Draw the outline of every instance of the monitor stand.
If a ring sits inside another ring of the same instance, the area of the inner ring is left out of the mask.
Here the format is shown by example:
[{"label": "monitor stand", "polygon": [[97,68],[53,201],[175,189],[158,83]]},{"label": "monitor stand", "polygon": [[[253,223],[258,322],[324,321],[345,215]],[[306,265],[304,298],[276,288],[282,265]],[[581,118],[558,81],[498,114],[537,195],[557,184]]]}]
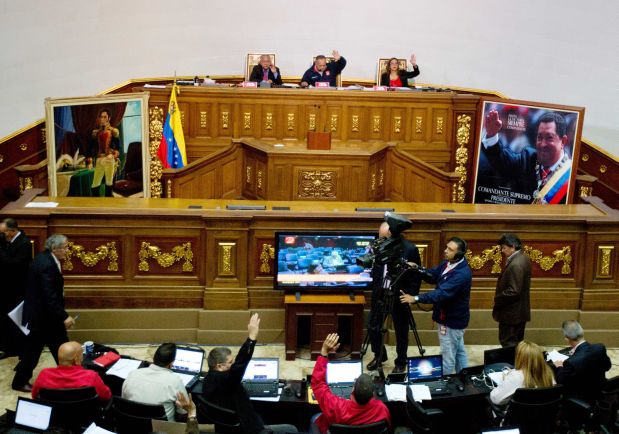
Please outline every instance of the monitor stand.
[{"label": "monitor stand", "polygon": [[300,291],[296,291],[295,294],[295,300],[298,301],[296,302],[301,301],[301,295]]},{"label": "monitor stand", "polygon": [[355,301],[355,295],[353,291],[350,291],[349,294],[350,301]]}]

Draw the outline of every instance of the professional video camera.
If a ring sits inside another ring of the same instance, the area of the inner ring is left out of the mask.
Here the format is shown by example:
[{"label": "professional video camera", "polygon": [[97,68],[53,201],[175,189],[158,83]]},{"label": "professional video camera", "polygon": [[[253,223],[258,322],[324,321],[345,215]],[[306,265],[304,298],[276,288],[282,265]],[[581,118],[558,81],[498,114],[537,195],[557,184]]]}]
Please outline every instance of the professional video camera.
[{"label": "professional video camera", "polygon": [[399,283],[403,281],[403,277],[411,268],[403,258],[404,252],[404,241],[400,233],[412,226],[412,222],[406,218],[397,214],[390,212],[386,212],[384,220],[388,223],[391,236],[386,238],[382,237],[375,240],[371,243],[369,252],[362,256],[356,258],[356,263],[366,268],[371,268],[376,265],[380,266],[387,265],[387,272],[390,281],[394,283],[393,289],[399,289]]}]

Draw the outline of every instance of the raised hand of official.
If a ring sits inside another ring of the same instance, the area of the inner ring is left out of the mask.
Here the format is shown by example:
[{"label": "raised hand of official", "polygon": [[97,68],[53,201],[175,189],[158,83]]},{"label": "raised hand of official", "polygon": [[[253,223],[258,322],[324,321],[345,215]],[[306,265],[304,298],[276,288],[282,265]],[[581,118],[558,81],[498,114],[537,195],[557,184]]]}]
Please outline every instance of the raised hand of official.
[{"label": "raised hand of official", "polygon": [[251,317],[248,324],[248,334],[250,339],[252,340],[256,340],[259,332],[260,319],[258,314],[256,313],[251,316]]},{"label": "raised hand of official", "polygon": [[502,122],[500,119],[498,111],[492,109],[487,115],[485,121],[486,137],[489,138],[495,135],[501,130],[502,126]]},{"label": "raised hand of official", "polygon": [[340,345],[339,342],[339,335],[336,333],[330,333],[325,339],[322,346],[321,351],[321,355],[328,357],[329,352],[333,351],[336,352]]}]

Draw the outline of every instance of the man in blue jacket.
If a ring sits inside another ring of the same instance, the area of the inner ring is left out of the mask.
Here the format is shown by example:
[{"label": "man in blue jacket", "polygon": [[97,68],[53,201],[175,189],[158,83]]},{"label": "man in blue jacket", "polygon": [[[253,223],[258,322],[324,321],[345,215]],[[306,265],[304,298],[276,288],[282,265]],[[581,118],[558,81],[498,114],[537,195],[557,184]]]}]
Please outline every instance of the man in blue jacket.
[{"label": "man in blue jacket", "polygon": [[337,50],[333,50],[332,57],[336,60],[333,62],[327,63],[327,58],[323,55],[316,56],[313,66],[306,71],[303,76],[300,83],[301,87],[315,86],[315,82],[328,82],[331,87],[336,87],[336,79],[346,65],[346,60],[341,56]]},{"label": "man in blue jacket", "polygon": [[[437,323],[439,340],[443,362],[443,370],[445,375],[456,373],[467,366],[467,357],[464,345],[464,333],[470,318],[470,295],[472,280],[472,272],[465,258],[466,248],[466,242],[458,237],[452,237],[447,243],[444,252],[446,261],[434,268],[421,271],[422,279],[430,283],[436,283],[436,288],[429,292],[415,296],[402,293],[400,299],[402,303],[434,304],[432,319]],[[408,263],[414,268],[420,268],[414,263]]]}]

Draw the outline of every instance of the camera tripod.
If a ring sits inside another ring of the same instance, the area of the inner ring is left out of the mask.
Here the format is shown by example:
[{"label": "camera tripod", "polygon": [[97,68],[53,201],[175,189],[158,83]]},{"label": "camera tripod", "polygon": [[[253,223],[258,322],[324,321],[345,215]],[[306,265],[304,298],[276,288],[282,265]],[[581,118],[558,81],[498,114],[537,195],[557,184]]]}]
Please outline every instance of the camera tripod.
[{"label": "camera tripod", "polygon": [[[387,331],[386,323],[389,316],[393,316],[392,314],[394,303],[400,303],[399,296],[399,292],[396,285],[408,270],[404,270],[392,281],[388,274],[383,278],[381,288],[376,293],[379,298],[375,306],[377,308],[371,310],[367,329],[360,354],[363,359],[371,342],[371,332],[380,333],[380,346],[377,354],[375,354],[377,365],[377,369],[381,378],[385,379],[382,363],[385,349],[384,345],[385,335]],[[422,345],[412,311],[408,308],[406,311],[408,322],[409,330],[412,330],[417,346],[420,355],[425,355],[425,350]]]}]

